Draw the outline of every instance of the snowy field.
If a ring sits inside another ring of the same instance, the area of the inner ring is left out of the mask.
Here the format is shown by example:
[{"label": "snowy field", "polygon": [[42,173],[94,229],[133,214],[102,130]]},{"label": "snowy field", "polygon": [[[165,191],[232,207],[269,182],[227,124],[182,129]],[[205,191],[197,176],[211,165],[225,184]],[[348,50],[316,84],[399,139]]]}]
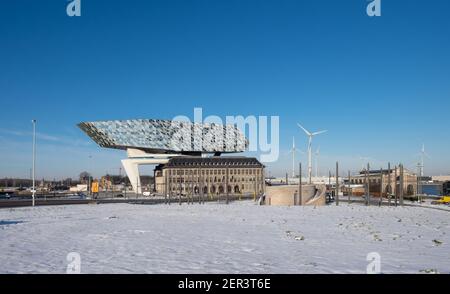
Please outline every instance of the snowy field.
[{"label": "snowy field", "polygon": [[29,208],[0,209],[0,273],[65,273],[67,265],[66,257],[69,252],[78,252],[81,257],[81,273],[365,273],[368,262],[366,258],[369,252],[378,252],[381,257],[381,273],[414,273],[429,272],[450,273],[450,212],[418,207],[366,207],[358,204],[321,207],[280,207],[258,206],[249,200],[228,205],[215,203],[188,205],[144,205],[122,204],[56,206]]}]

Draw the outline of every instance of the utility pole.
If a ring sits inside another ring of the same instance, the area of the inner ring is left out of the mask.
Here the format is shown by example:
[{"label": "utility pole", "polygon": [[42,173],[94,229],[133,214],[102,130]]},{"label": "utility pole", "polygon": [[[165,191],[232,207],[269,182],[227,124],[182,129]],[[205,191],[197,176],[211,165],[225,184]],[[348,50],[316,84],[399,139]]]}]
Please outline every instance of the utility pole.
[{"label": "utility pole", "polygon": [[[225,186],[226,192],[226,204],[230,203],[229,202],[229,194],[228,190],[229,176],[229,168],[227,165],[226,170],[226,188]],[[286,176],[287,178],[287,174],[286,172]],[[256,199],[256,194],[255,197]]]},{"label": "utility pole", "polygon": [[369,206],[370,204],[370,182],[369,173],[370,167],[368,163],[367,166],[365,173],[366,191],[366,205]]},{"label": "utility pole", "polygon": [[390,161],[388,164],[388,183],[387,188],[388,186],[386,193],[387,191],[388,202],[388,206],[392,205],[391,204],[391,196],[392,192],[391,181],[391,170]]},{"label": "utility pole", "polygon": [[299,195],[298,203],[296,204],[301,205],[302,205],[302,165],[303,164],[299,163],[299,191],[298,195]]},{"label": "utility pole", "polygon": [[[164,203],[167,204],[168,188],[168,173],[167,169],[162,169],[161,172],[163,173],[164,179],[164,188],[163,186],[164,194]],[[126,184],[125,186],[125,192],[126,190]]]},{"label": "utility pole", "polygon": [[168,177],[169,190],[168,197],[168,205],[172,204],[171,203],[172,189],[172,180],[173,170],[169,169],[168,172],[169,172]]},{"label": "utility pole", "polygon": [[33,136],[32,159],[33,157],[32,162],[32,206],[35,206],[35,197],[36,193],[35,178],[36,156],[36,119],[34,119],[32,120],[33,130]]},{"label": "utility pole", "polygon": [[404,168],[402,163],[400,166],[400,205],[403,206],[404,204],[404,172]]},{"label": "utility pole", "polygon": [[421,203],[421,192],[419,195],[419,182],[420,184],[419,180],[419,176],[416,177],[417,181],[416,186],[416,191],[418,202]]},{"label": "utility pole", "polygon": [[371,196],[370,191],[371,193],[370,186],[370,180],[371,182],[370,175],[370,165],[368,162],[367,166],[368,180],[368,196],[369,206],[371,203]]},{"label": "utility pole", "polygon": [[397,179],[398,174],[397,170],[397,166],[395,166],[394,183],[394,188],[395,186],[394,190],[395,206],[399,205],[398,204],[398,196]]},{"label": "utility pole", "polygon": [[349,169],[348,174],[348,192],[347,190],[348,198],[348,203],[350,204],[352,194],[351,196],[352,193],[353,195],[353,191],[351,187],[351,173]]},{"label": "utility pole", "polygon": [[339,165],[337,161],[336,164],[336,188],[335,186],[336,190],[336,206],[340,205],[339,204]]},{"label": "utility pole", "polygon": [[331,172],[329,169],[328,174],[328,185],[326,189],[328,192],[328,188],[329,190],[330,195],[332,195],[332,191],[331,180]]},{"label": "utility pole", "polygon": [[380,194],[379,205],[381,208],[382,203],[383,193],[383,168],[380,168]]},{"label": "utility pole", "polygon": [[88,195],[91,196],[92,196],[91,181],[92,174],[91,167],[92,155],[90,155],[88,156],[89,160],[89,164],[88,181],[88,186],[87,191],[88,189]]}]

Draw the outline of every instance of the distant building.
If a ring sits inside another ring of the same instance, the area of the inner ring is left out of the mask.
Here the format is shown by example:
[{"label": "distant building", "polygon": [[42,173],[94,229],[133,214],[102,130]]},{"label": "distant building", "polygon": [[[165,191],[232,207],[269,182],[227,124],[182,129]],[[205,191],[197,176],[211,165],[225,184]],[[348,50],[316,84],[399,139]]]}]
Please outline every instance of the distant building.
[{"label": "distant building", "polygon": [[441,182],[445,182],[450,181],[450,175],[443,175],[439,176],[432,176],[432,180],[434,181]]},{"label": "distant building", "polygon": [[193,156],[189,157],[179,157],[171,158],[167,164],[158,165],[155,170],[156,189],[156,193],[176,195],[196,195],[239,194],[254,194],[259,195],[264,192],[264,166],[256,158],[240,157],[204,157]]},{"label": "distant building", "polygon": [[446,195],[450,196],[450,181],[446,181],[445,183],[444,181],[443,188],[443,194]]},{"label": "distant building", "polygon": [[102,176],[100,180],[100,187],[105,190],[112,190],[113,184],[110,176],[108,175],[104,176]]},{"label": "distant building", "polygon": [[443,191],[444,183],[440,182],[424,182],[419,185],[419,193],[425,195],[432,195],[439,196],[443,195]]},{"label": "distant building", "polygon": [[[394,192],[395,182],[397,182],[397,192],[400,186],[400,180],[399,169],[397,169],[397,178],[395,178],[395,168],[390,170],[370,170],[366,175],[366,171],[361,171],[358,175],[351,177],[350,182],[351,185],[363,185],[363,187],[369,183],[369,189],[371,194],[380,195],[381,191],[385,197],[388,193],[393,194]],[[404,169],[404,180],[403,187],[404,195],[409,196],[416,195],[418,183],[416,174]],[[353,190],[353,195],[364,194],[364,188],[357,188]]]}]

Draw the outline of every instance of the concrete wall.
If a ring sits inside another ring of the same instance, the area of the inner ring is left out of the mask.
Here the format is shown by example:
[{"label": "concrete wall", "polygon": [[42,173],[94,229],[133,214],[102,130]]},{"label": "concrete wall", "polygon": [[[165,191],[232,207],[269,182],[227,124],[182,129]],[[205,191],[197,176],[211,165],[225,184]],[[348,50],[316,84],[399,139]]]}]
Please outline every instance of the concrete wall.
[{"label": "concrete wall", "polygon": [[295,202],[294,196],[298,191],[298,186],[290,186],[285,185],[281,186],[270,186],[266,187],[266,203],[269,205],[274,205],[287,206],[294,205],[294,200]]},{"label": "concrete wall", "polygon": [[320,185],[316,186],[317,190],[316,195],[312,198],[307,201],[304,205],[319,206],[327,205],[326,204],[326,194],[327,188],[326,190],[326,185]]},{"label": "concrete wall", "polygon": [[[266,204],[269,205],[281,206],[300,205],[299,200],[295,201],[295,195],[298,195],[298,185],[283,185],[279,186],[266,186]],[[316,185],[302,185],[302,199],[301,203],[304,205],[325,205],[325,197],[323,197],[323,201],[316,199],[313,204],[311,201],[316,195]]]}]

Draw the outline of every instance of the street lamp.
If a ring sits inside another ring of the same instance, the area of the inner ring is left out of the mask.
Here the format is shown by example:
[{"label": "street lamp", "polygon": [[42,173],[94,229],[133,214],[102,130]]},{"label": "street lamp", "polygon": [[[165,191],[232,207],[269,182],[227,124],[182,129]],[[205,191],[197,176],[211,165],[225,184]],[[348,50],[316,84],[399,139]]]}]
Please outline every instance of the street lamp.
[{"label": "street lamp", "polygon": [[33,130],[33,138],[32,157],[32,206],[35,206],[35,196],[36,192],[35,181],[35,173],[36,153],[36,119],[34,119],[32,120]]}]

